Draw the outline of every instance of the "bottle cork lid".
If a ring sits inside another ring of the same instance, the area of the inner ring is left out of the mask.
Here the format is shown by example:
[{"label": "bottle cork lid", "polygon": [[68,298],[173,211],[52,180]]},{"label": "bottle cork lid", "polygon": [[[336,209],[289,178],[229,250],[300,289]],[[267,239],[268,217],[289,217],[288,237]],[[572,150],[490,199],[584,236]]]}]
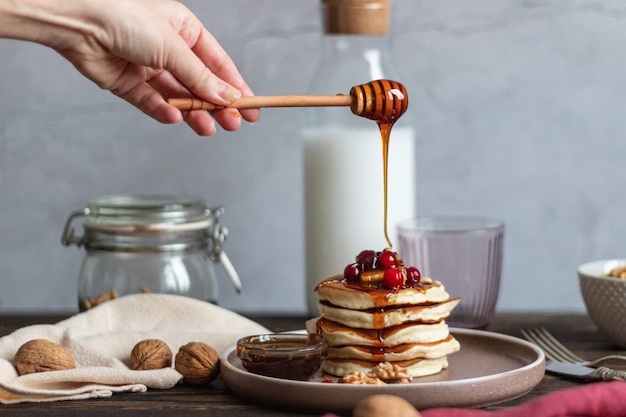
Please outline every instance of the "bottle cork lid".
[{"label": "bottle cork lid", "polygon": [[321,0],[323,7],[323,20],[325,33],[330,34],[378,35],[386,35],[388,32],[391,13],[391,8],[392,0]]}]

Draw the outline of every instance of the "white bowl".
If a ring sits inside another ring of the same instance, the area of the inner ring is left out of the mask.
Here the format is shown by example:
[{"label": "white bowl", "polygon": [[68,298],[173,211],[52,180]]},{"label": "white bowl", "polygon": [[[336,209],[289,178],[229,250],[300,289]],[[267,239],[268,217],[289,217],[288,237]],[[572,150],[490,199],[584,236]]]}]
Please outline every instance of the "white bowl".
[{"label": "white bowl", "polygon": [[614,259],[590,262],[579,266],[578,273],[580,289],[588,314],[599,330],[603,334],[616,346],[626,348],[626,279],[605,276],[614,268],[626,265],[626,259]]}]

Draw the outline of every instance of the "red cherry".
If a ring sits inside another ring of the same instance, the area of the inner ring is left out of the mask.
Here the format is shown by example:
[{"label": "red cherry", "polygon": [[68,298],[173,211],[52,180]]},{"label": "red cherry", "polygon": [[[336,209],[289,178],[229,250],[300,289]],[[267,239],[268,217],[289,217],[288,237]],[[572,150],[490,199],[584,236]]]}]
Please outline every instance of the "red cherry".
[{"label": "red cherry", "polygon": [[344,270],[344,277],[349,280],[353,280],[358,279],[361,273],[361,265],[357,263],[354,263],[347,265]]},{"label": "red cherry", "polygon": [[363,250],[358,254],[356,258],[356,262],[359,263],[364,271],[376,269],[377,265],[377,258],[375,250]]},{"label": "red cherry", "polygon": [[410,282],[419,283],[421,279],[421,274],[419,270],[415,267],[410,267],[406,269],[407,280]]},{"label": "red cherry", "polygon": [[387,250],[385,250],[379,255],[378,260],[380,265],[385,269],[387,269],[392,268],[396,266],[396,260],[397,258],[394,252]]},{"label": "red cherry", "polygon": [[395,268],[390,268],[385,270],[383,278],[383,283],[385,287],[395,289],[400,287],[405,284],[405,276],[402,270]]}]

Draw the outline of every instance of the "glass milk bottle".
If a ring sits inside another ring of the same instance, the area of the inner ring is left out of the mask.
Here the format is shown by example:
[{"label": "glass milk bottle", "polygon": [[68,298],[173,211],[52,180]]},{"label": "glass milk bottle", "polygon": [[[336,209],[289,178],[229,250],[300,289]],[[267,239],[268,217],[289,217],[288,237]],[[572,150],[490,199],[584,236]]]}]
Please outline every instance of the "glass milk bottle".
[{"label": "glass milk bottle", "polygon": [[[384,194],[382,144],[379,129],[374,121],[354,115],[348,108],[322,107],[307,109],[303,137],[305,174],[306,295],[309,311],[313,316],[318,313],[317,300],[314,290],[320,281],[342,273],[345,265],[354,261],[355,256],[363,249],[383,250],[387,245],[384,233]],[[396,75],[396,69],[390,58],[390,38],[388,34],[392,0],[367,1],[361,0],[321,0],[325,33],[323,37],[323,56],[310,87],[310,94],[328,94],[347,93],[351,87],[379,79],[390,79],[402,82]],[[393,126],[389,146],[388,197],[388,231],[394,250],[397,241],[395,225],[400,221],[415,216],[415,199],[414,132],[409,122],[410,114],[406,114]]]}]

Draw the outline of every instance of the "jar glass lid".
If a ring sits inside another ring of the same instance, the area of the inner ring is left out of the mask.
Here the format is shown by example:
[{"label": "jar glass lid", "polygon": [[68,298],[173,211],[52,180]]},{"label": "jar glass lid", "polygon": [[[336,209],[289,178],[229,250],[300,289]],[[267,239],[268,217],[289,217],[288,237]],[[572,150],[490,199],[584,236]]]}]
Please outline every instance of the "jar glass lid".
[{"label": "jar glass lid", "polygon": [[143,230],[183,229],[194,230],[208,227],[211,222],[210,212],[207,208],[203,200],[193,197],[187,197],[160,195],[108,195],[89,200],[87,206],[84,227],[90,229],[116,229],[120,228],[129,230],[145,229]]}]

